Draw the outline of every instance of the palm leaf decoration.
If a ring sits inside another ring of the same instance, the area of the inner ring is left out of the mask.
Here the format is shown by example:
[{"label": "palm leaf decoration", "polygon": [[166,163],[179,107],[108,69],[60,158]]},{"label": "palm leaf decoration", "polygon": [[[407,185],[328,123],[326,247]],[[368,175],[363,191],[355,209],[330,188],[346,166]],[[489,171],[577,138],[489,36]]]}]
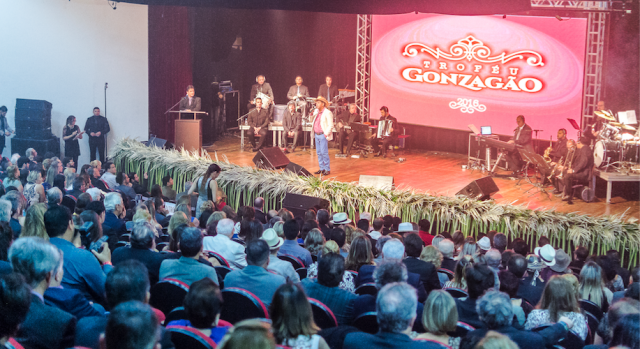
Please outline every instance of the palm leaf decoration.
[{"label": "palm leaf decoration", "polygon": [[[479,201],[464,197],[435,196],[408,188],[392,190],[380,190],[332,180],[321,180],[315,177],[301,177],[289,172],[266,171],[230,163],[224,154],[222,162],[214,153],[215,162],[224,170],[218,178],[219,185],[228,196],[228,204],[236,208],[243,205],[250,205],[257,196],[265,197],[265,209],[279,209],[285,195],[289,192],[328,199],[332,210],[345,212],[353,219],[356,212],[369,212],[377,218],[388,214],[401,217],[403,221],[416,222],[421,219],[428,219],[432,222],[431,233],[460,230],[467,236],[485,232],[492,229],[505,233],[510,239],[521,238],[534,247],[541,236],[549,237],[553,245],[564,249],[569,253],[574,245],[588,246],[592,253],[603,253],[610,249],[618,249],[629,266],[637,266],[640,248],[640,229],[637,219],[628,217],[626,213],[594,217],[577,213],[560,213],[553,210],[532,210],[516,203],[498,204],[492,201]],[[110,151],[119,171],[136,172],[140,176],[146,172],[150,175],[150,185],[161,183],[162,176],[173,176],[178,192],[183,191],[185,183],[203,175],[213,160],[206,150],[201,154],[180,150],[165,150],[155,147],[148,147],[135,140],[127,138],[117,143]]]}]

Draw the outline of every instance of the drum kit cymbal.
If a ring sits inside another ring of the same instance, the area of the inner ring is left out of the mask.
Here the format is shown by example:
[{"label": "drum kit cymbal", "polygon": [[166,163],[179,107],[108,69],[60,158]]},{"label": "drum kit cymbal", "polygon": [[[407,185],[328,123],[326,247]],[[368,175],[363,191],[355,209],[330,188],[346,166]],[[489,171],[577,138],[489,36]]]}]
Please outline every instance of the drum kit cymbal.
[{"label": "drum kit cymbal", "polygon": [[635,127],[618,122],[610,112],[606,111],[595,111],[594,115],[603,120],[598,139],[594,147],[594,162],[597,168],[607,168],[611,166],[621,171],[628,172],[627,169],[635,172],[640,170],[640,143],[639,138],[623,131],[637,131]]}]

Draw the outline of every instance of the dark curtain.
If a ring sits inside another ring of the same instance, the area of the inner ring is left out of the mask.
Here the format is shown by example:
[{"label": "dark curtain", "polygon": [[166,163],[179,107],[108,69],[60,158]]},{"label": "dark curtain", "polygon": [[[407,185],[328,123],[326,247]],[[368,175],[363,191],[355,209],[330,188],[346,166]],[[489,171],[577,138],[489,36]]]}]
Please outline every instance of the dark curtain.
[{"label": "dark curtain", "polygon": [[[173,119],[178,116],[171,113],[165,114],[166,110],[179,101],[182,96],[186,95],[186,86],[192,83],[192,71],[188,8],[172,6],[149,6],[148,12],[149,58],[149,133],[173,142],[174,135]],[[172,110],[178,110],[177,106]]]}]

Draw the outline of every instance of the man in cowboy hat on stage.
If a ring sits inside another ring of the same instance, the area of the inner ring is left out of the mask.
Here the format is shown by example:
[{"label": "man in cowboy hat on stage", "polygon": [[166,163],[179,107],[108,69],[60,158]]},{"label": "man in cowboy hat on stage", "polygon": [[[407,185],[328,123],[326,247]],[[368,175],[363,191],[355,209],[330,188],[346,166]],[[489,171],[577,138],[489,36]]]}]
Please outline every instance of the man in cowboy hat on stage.
[{"label": "man in cowboy hat on stage", "polygon": [[330,175],[330,166],[328,150],[328,141],[333,140],[333,134],[332,132],[334,125],[332,112],[328,109],[329,103],[322,95],[316,99],[316,105],[317,109],[313,115],[313,130],[315,137],[316,152],[318,157],[319,169],[315,174]]}]

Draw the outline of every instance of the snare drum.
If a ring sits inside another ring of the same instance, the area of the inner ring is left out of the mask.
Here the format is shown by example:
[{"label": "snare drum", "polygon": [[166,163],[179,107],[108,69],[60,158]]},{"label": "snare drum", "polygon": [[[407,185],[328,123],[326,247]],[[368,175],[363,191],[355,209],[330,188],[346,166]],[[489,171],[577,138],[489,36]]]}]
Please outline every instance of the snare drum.
[{"label": "snare drum", "polygon": [[594,152],[594,163],[596,167],[604,167],[609,165],[615,162],[620,161],[621,157],[621,146],[620,142],[604,140],[601,140],[595,143]]},{"label": "snare drum", "polygon": [[622,161],[630,162],[638,164],[640,164],[640,143],[636,142],[628,142],[623,146],[622,151]]},{"label": "snare drum", "polygon": [[603,128],[600,130],[600,134],[601,139],[608,140],[614,140],[618,134],[619,133],[619,129],[618,128],[608,124],[603,124]]}]

